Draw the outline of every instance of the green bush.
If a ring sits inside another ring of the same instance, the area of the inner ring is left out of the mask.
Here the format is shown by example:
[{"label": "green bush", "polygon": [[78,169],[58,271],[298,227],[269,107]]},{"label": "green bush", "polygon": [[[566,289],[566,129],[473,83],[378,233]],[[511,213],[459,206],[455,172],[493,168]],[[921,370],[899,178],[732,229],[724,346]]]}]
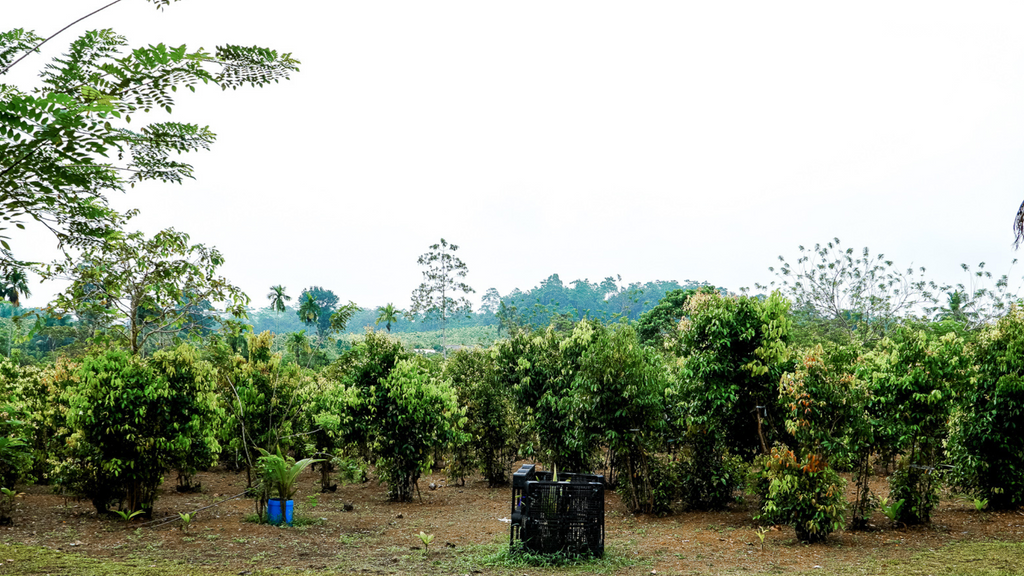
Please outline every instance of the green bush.
[{"label": "green bush", "polygon": [[843,493],[844,482],[833,467],[832,462],[851,462],[860,451],[866,450],[865,435],[865,412],[868,396],[867,385],[856,377],[850,364],[851,356],[843,348],[832,348],[828,353],[820,344],[801,355],[794,371],[783,375],[780,381],[779,396],[787,415],[785,426],[797,446],[795,451],[782,446],[775,446],[769,458],[762,460],[763,480],[759,486],[764,489],[761,519],[771,522],[792,525],[801,541],[815,542],[824,540],[828,534],[842,526],[847,505]]},{"label": "green bush", "polygon": [[489,351],[478,349],[459,351],[449,357],[444,368],[444,376],[451,380],[458,393],[459,403],[466,408],[466,426],[467,442],[451,447],[451,461],[448,468],[449,477],[462,480],[473,468],[480,470],[490,487],[507,484],[521,444],[524,439],[524,428],[522,420],[517,413],[512,392],[508,387],[496,384],[495,358]]},{"label": "green bush", "polygon": [[600,441],[588,425],[589,407],[581,403],[579,396],[573,392],[573,383],[580,368],[581,360],[591,344],[605,328],[601,323],[585,320],[577,323],[569,334],[551,327],[543,332],[530,333],[516,332],[511,338],[499,342],[495,347],[496,386],[512,389],[519,412],[525,416],[529,434],[537,438],[536,456],[552,468],[568,472],[590,473],[596,463]]},{"label": "green bush", "polygon": [[761,524],[784,524],[793,526],[799,541],[811,543],[822,541],[832,532],[843,526],[846,503],[844,496],[844,480],[817,454],[810,454],[798,460],[793,451],[776,445],[767,459],[763,477],[768,481],[768,488],[761,514],[757,519]]},{"label": "green bush", "polygon": [[356,424],[353,414],[359,410],[360,402],[357,389],[352,386],[348,386],[322,373],[305,376],[297,394],[303,407],[300,417],[300,430],[303,440],[303,446],[297,452],[303,455],[320,459],[313,467],[321,473],[321,491],[333,491],[338,486],[331,481],[331,474],[338,469],[337,464],[344,459],[349,450],[353,429]]},{"label": "green bush", "polygon": [[665,430],[666,391],[670,381],[668,369],[663,363],[661,356],[651,349],[640,344],[636,330],[627,324],[618,324],[597,333],[582,356],[573,384],[572,391],[578,405],[589,408],[584,419],[591,436],[607,447],[618,471],[617,483],[625,503],[633,512],[648,513],[665,510],[667,503],[656,499],[652,475],[655,455],[663,449]]},{"label": "green bush", "polygon": [[296,391],[302,379],[302,370],[294,364],[282,364],[281,356],[271,351],[273,336],[269,331],[258,335],[247,335],[247,359],[232,353],[220,359],[218,370],[219,389],[226,415],[220,433],[220,438],[229,450],[238,455],[240,466],[247,471],[248,486],[252,486],[252,471],[255,467],[259,449],[289,449],[296,441],[294,436],[302,407]]},{"label": "green bush", "polygon": [[0,383],[0,487],[11,489],[21,480],[31,467],[32,461],[30,445],[26,441],[30,430],[26,421],[27,415],[24,402],[5,378]]},{"label": "green bush", "polygon": [[891,500],[906,499],[895,521],[907,524],[927,523],[936,504],[941,483],[939,476],[933,472],[944,460],[943,448],[955,390],[968,388],[974,367],[963,339],[951,332],[936,339],[920,329],[900,328],[882,342],[881,347],[885,354],[883,372],[876,375],[873,401],[879,414],[877,436],[886,444],[901,454],[898,472],[890,478]]},{"label": "green bush", "polygon": [[[747,297],[727,297],[714,293],[698,292],[689,298],[685,307],[686,316],[680,324],[675,349],[680,359],[681,368],[675,392],[689,427],[696,427],[720,438],[728,450],[747,459],[776,442],[788,440],[782,425],[784,415],[778,400],[778,378],[793,366],[786,345],[790,335],[789,303],[776,292],[766,299]],[[759,405],[765,413],[760,426],[754,412]]]},{"label": "green bush", "polygon": [[[61,398],[65,379],[57,376],[67,373],[70,363],[59,359],[55,366],[41,369],[33,366],[19,366],[7,359],[0,362],[0,398],[7,398],[6,402],[0,400],[0,413],[5,411],[2,405],[8,406],[6,417],[0,415],[0,431],[0,436],[18,438],[25,443],[24,452],[19,448],[17,456],[0,457],[0,470],[6,466],[18,469],[21,479],[48,483],[53,461],[52,456],[65,444],[68,433],[66,426],[66,402]],[[28,463],[22,459],[27,454]]]},{"label": "green bush", "polygon": [[376,457],[377,474],[388,487],[390,497],[398,502],[412,500],[412,491],[421,475],[430,470],[436,450],[462,440],[461,428],[465,425],[464,408],[459,407],[456,393],[450,381],[438,378],[422,360],[401,360],[380,385],[371,391],[372,452]]},{"label": "green bush", "polygon": [[988,499],[989,508],[999,510],[1012,509],[1024,505],[1024,435],[1021,430],[1024,419],[1024,309],[1014,305],[1008,314],[981,335],[975,348],[975,362],[978,368],[977,378],[960,389],[958,406],[951,419],[948,447],[948,460],[953,466],[951,481],[954,486],[980,499]]},{"label": "green bush", "polygon": [[703,428],[691,427],[682,438],[683,447],[679,454],[675,468],[678,483],[677,494],[689,508],[704,510],[722,509],[732,502],[735,488],[744,482],[744,467],[741,460],[727,454],[722,439],[706,432]]},{"label": "green bush", "polygon": [[195,461],[190,454],[194,452],[211,454],[216,449],[215,426],[216,411],[212,368],[200,360],[193,348],[183,345],[176,349],[158,352],[148,363],[123,351],[110,351],[86,358],[79,369],[77,385],[68,390],[69,402],[68,425],[74,431],[68,442],[66,457],[59,465],[58,478],[64,487],[90,499],[100,513],[116,503],[129,510],[151,513],[158,486],[167,470],[211,463]]}]

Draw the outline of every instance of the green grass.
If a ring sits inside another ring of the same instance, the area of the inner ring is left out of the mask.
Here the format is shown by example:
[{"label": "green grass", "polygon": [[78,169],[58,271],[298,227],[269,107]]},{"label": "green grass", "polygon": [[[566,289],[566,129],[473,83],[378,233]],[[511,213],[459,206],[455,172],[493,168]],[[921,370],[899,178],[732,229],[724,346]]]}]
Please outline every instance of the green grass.
[{"label": "green grass", "polygon": [[848,568],[837,574],[858,574],[887,576],[891,575],[924,576],[999,576],[1020,575],[1024,569],[1024,543],[988,542],[990,543],[956,543],[945,546],[933,552],[918,553],[909,560],[883,560],[857,568]]},{"label": "green grass", "polygon": [[[924,552],[907,559],[870,559],[861,564],[830,569],[807,569],[807,574],[845,576],[859,575],[870,576],[1007,576],[1021,574],[1024,563],[1024,543],[953,543],[934,551]],[[510,554],[506,546],[499,543],[464,547],[444,554],[406,555],[398,569],[411,570],[421,567],[445,573],[464,573],[479,565],[484,574],[528,573],[546,575],[608,573],[622,572],[626,568],[648,563],[649,559],[636,557],[627,550],[609,547],[604,558],[546,558],[523,554]],[[194,575],[229,576],[237,574],[239,570],[221,570],[208,566],[201,567],[150,558],[127,558],[123,560],[105,560],[90,558],[79,553],[60,552],[46,548],[3,543],[0,547],[0,574],[39,576],[50,574],[66,576],[190,576]],[[251,576],[305,572],[300,569],[274,569],[251,566]],[[736,572],[727,566],[721,566],[722,573]],[[345,574],[331,570],[329,574]]]},{"label": "green grass", "polygon": [[557,569],[557,573],[582,573],[595,574],[610,573],[622,568],[638,565],[642,563],[640,558],[612,546],[607,546],[603,557],[597,558],[589,555],[579,555],[557,554],[548,555],[531,553],[523,550],[511,551],[507,544],[499,544],[495,550],[492,544],[490,553],[484,553],[479,559],[479,563],[485,566],[517,569],[536,568]]}]

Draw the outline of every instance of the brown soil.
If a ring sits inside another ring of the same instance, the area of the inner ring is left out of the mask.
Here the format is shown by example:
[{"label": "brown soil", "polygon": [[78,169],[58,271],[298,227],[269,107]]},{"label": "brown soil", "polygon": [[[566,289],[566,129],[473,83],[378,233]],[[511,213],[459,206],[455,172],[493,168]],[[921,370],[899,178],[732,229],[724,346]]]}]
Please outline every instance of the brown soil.
[{"label": "brown soil", "polygon": [[[385,488],[373,482],[339,487],[336,493],[319,494],[315,475],[307,471],[301,480],[296,502],[297,514],[317,521],[303,527],[281,528],[244,521],[255,512],[252,499],[224,499],[244,491],[246,476],[219,470],[198,474],[202,493],[178,494],[172,478],[163,485],[156,504],[156,517],[175,520],[167,523],[133,521],[126,525],[120,518],[98,517],[89,502],[68,501],[43,486],[27,487],[15,514],[15,525],[0,528],[0,542],[26,544],[110,559],[140,558],[216,566],[245,574],[250,570],[280,567],[374,573],[514,573],[511,569],[478,565],[485,552],[473,545],[491,545],[492,552],[509,539],[510,488],[490,489],[479,477],[463,486],[448,485],[442,474],[421,478],[422,502],[388,503]],[[864,563],[869,560],[902,557],[957,541],[995,539],[1021,541],[1024,530],[1024,514],[1018,512],[978,513],[971,502],[945,497],[928,527],[893,528],[879,512],[873,517],[874,529],[865,532],[843,531],[830,535],[826,543],[808,546],[797,542],[791,527],[774,527],[767,535],[763,549],[755,530],[751,501],[740,502],[723,512],[688,512],[661,518],[631,515],[614,492],[606,495],[606,541],[611,555],[639,557],[640,564],[619,569],[622,574],[679,574],[738,571],[762,572]],[[187,533],[181,532],[177,514],[220,503],[199,513]],[[436,535],[425,562],[419,531]],[[353,503],[353,511],[344,512],[344,503]],[[426,488],[432,482],[440,485],[435,491]],[[884,480],[875,490],[884,494]]]}]

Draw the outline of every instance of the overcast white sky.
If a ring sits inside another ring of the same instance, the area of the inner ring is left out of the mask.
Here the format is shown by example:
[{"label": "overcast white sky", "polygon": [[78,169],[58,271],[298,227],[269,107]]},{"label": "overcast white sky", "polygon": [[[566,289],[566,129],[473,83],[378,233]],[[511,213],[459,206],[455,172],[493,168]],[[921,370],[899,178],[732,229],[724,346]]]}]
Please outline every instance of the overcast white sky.
[{"label": "overcast white sky", "polygon": [[[366,307],[392,302],[404,309],[421,277],[416,258],[441,237],[460,246],[478,297],[487,289],[530,288],[554,272],[567,281],[621,274],[625,281],[702,279],[734,290],[770,280],[779,254],[796,259],[797,247],[840,238],[845,245],[884,253],[901,266],[924,266],[939,281],[962,281],[959,264],[985,261],[995,273],[1009,272],[1019,286],[1024,266],[1009,269],[1013,258],[1011,221],[1024,196],[1024,10],[1022,2],[800,2],[538,2],[181,0],[160,13],[143,0],[125,0],[59,36],[8,76],[23,86],[82,30],[112,27],[136,45],[162,42],[208,48],[227,43],[266,46],[291,53],[303,63],[299,74],[282,85],[223,93],[212,87],[180,95],[172,119],[210,126],[220,136],[212,152],[192,155],[198,179],[183,186],[147,185],[112,199],[117,208],[141,208],[136,227],[152,232],[171,225],[226,254],[225,274],[263,307],[269,286],[283,283],[294,297],[308,285],[321,285]],[[46,36],[107,0],[2,0],[0,28],[26,27]],[[19,255],[48,261],[57,255],[50,237],[13,236]],[[59,286],[36,285],[29,305],[43,305]]]}]

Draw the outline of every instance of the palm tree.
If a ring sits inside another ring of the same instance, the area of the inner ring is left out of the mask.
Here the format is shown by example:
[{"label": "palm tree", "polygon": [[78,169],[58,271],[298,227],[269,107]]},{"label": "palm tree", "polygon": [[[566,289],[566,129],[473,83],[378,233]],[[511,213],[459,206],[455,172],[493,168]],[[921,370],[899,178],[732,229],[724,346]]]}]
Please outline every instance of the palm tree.
[{"label": "palm tree", "polygon": [[20,268],[13,268],[6,271],[0,278],[0,299],[5,298],[10,301],[13,307],[10,330],[8,337],[8,358],[11,354],[14,328],[16,320],[16,311],[20,304],[20,296],[31,297],[31,292],[28,286],[28,279],[24,270]]},{"label": "palm tree", "polygon": [[6,272],[0,279],[3,284],[2,293],[0,293],[0,298],[5,298],[10,301],[15,308],[20,307],[20,296],[31,297],[31,292],[28,286],[28,279],[23,269],[19,268],[15,268]]},{"label": "palm tree", "polygon": [[311,352],[308,340],[303,329],[303,331],[291,333],[287,339],[286,344],[286,348],[294,354],[296,363],[299,364],[300,362],[301,353],[304,352],[308,354]]},{"label": "palm tree", "polygon": [[391,324],[393,323],[397,323],[398,319],[398,309],[397,311],[391,302],[385,306],[378,309],[378,315],[374,325],[378,325],[383,322],[386,324],[386,329],[390,334]]},{"label": "palm tree", "polygon": [[282,285],[270,286],[271,291],[267,296],[270,301],[270,308],[278,313],[277,323],[278,325],[278,332],[280,332],[280,328],[279,326],[281,313],[286,312],[286,307],[285,302],[290,301],[292,298],[285,293],[286,288]]},{"label": "palm tree", "polygon": [[305,299],[301,304],[297,313],[301,321],[308,325],[316,324],[319,318],[320,312],[320,308],[312,294],[307,294]]},{"label": "palm tree", "polygon": [[936,316],[936,320],[951,320],[970,325],[978,319],[978,313],[970,310],[973,304],[968,299],[964,293],[958,290],[947,293],[947,306],[939,308],[939,312]]},{"label": "palm tree", "polygon": [[266,296],[270,301],[270,308],[280,313],[286,312],[286,302],[291,300],[291,297],[285,293],[286,288],[282,285],[278,285],[270,287],[271,292]]}]

